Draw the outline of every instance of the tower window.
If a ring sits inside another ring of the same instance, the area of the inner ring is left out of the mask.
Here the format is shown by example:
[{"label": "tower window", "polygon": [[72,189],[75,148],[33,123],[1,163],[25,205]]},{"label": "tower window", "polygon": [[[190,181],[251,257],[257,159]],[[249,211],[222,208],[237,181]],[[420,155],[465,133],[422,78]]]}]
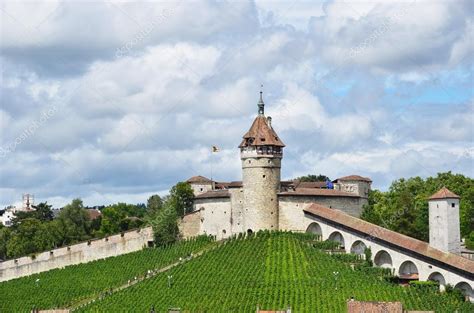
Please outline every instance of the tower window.
[{"label": "tower window", "polygon": [[263,178],[266,178],[266,175],[263,175]]},{"label": "tower window", "polygon": [[251,160],[249,160],[248,163],[251,164]]},{"label": "tower window", "polygon": [[455,203],[453,203],[450,205],[454,208],[455,207]]}]

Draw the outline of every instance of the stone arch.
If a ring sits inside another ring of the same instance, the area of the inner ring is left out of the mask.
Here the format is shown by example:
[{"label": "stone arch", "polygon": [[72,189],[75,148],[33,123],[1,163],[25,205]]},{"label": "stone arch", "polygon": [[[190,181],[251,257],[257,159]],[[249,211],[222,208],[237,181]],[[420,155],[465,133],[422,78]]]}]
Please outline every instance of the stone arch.
[{"label": "stone arch", "polygon": [[440,292],[445,290],[446,282],[444,277],[441,273],[437,272],[434,272],[429,275],[428,280],[431,281],[437,282],[439,285]]},{"label": "stone arch", "polygon": [[310,224],[306,230],[307,233],[311,233],[317,235],[322,238],[322,229],[320,225],[318,223],[314,222]]},{"label": "stone arch", "polygon": [[417,279],[419,278],[419,274],[417,266],[412,261],[408,260],[407,260],[400,265],[399,270],[399,274],[400,278],[405,279]]},{"label": "stone arch", "polygon": [[437,272],[434,272],[430,274],[428,278],[429,281],[435,281],[437,282],[442,286],[446,285],[446,282],[444,277],[441,273]]},{"label": "stone arch", "polygon": [[329,235],[328,240],[333,241],[335,241],[339,243],[342,249],[343,248],[345,247],[345,241],[343,236],[340,232],[336,231],[334,231]]},{"label": "stone arch", "polygon": [[359,255],[363,255],[367,247],[365,243],[364,242],[360,240],[356,240],[352,245],[350,251],[352,253]]},{"label": "stone arch", "polygon": [[384,268],[391,268],[393,267],[393,263],[391,255],[386,251],[385,250],[381,250],[377,252],[374,258],[374,264],[379,267]]},{"label": "stone arch", "polygon": [[458,289],[463,293],[464,296],[469,297],[469,299],[473,299],[474,297],[474,293],[472,287],[466,282],[460,282],[454,286]]}]

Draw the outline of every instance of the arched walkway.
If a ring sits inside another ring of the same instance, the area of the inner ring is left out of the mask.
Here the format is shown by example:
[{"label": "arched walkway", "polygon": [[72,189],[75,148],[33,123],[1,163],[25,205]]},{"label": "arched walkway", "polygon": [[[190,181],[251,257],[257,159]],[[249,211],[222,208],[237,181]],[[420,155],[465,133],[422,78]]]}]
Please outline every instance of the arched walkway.
[{"label": "arched walkway", "polygon": [[403,279],[416,280],[419,278],[419,274],[417,266],[411,261],[405,261],[400,265],[399,272],[399,277]]},{"label": "arched walkway", "polygon": [[461,282],[457,284],[456,283],[455,288],[460,289],[463,294],[464,295],[470,298],[470,300],[474,299],[474,294],[472,289],[470,285],[466,282]]},{"label": "arched walkway", "polygon": [[429,275],[428,280],[432,281],[436,281],[437,282],[441,285],[446,285],[446,282],[444,276],[438,272],[434,272]]},{"label": "arched walkway", "polygon": [[338,242],[340,244],[341,248],[344,248],[345,246],[345,241],[343,236],[340,232],[336,231],[332,233],[331,233],[329,237],[328,236],[328,240]]},{"label": "arched walkway", "polygon": [[350,252],[359,255],[363,255],[367,247],[364,242],[358,240],[354,242],[351,247]]},{"label": "arched walkway", "polygon": [[434,281],[438,283],[439,285],[440,291],[444,291],[445,289],[446,282],[444,277],[441,273],[437,272],[434,272],[430,274],[428,278],[429,281]]},{"label": "arched walkway", "polygon": [[374,264],[379,267],[386,268],[391,268],[393,267],[393,263],[392,259],[390,255],[387,251],[383,250],[381,250],[377,252],[374,258]]},{"label": "arched walkway", "polygon": [[314,222],[310,224],[305,232],[315,234],[322,238],[322,230],[319,224],[315,222]]}]

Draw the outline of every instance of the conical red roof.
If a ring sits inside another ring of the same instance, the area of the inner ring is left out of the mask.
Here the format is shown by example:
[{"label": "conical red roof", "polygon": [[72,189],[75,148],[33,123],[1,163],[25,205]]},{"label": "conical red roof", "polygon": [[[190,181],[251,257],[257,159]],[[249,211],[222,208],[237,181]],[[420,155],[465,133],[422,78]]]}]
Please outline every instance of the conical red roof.
[{"label": "conical red roof", "polygon": [[444,187],[430,197],[429,200],[442,199],[452,198],[456,198],[459,199],[460,197],[445,187]]},{"label": "conical red roof", "polygon": [[285,146],[278,136],[274,130],[269,124],[267,120],[264,115],[258,115],[254,121],[251,127],[247,133],[243,137],[243,141],[239,146],[240,148],[250,146],[276,146],[283,147]]}]

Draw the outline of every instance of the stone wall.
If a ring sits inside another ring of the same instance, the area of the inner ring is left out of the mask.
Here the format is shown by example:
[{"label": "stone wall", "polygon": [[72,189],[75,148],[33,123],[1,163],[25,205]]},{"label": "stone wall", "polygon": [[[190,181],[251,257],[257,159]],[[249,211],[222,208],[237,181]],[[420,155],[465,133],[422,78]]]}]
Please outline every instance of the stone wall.
[{"label": "stone wall", "polygon": [[201,217],[201,212],[202,211],[198,210],[191,213],[185,215],[179,222],[178,226],[180,230],[181,235],[185,238],[195,237],[196,236],[200,235]]},{"label": "stone wall", "polygon": [[200,230],[199,234],[206,234],[215,235],[218,240],[229,237],[231,234],[231,202],[230,198],[208,198],[204,199],[195,199],[195,208],[200,210]]},{"label": "stone wall", "polygon": [[313,196],[279,196],[279,226],[281,230],[306,231],[307,223],[304,214],[303,209],[313,203],[317,203],[330,208],[338,209],[352,216],[359,217],[362,210],[362,205],[365,203],[366,199],[355,197],[335,197]]},{"label": "stone wall", "polygon": [[231,210],[232,214],[231,219],[231,229],[233,234],[241,233],[247,230],[244,227],[244,223],[243,200],[244,202],[243,189],[241,188],[233,188],[229,190],[231,197]]},{"label": "stone wall", "polygon": [[367,313],[403,313],[403,307],[401,302],[369,302],[349,300],[347,303],[347,313],[360,313],[362,312]]},{"label": "stone wall", "polygon": [[212,183],[190,183],[190,185],[193,190],[194,195],[197,196],[205,193],[212,190]]},{"label": "stone wall", "polygon": [[273,157],[251,157],[242,159],[244,206],[243,217],[244,215],[244,226],[245,231],[250,230],[255,232],[262,229],[274,230],[278,230],[278,201],[277,194],[280,188],[280,178],[281,158]]},{"label": "stone wall", "polygon": [[429,200],[429,241],[430,245],[442,251],[460,254],[461,250],[459,207],[459,199],[438,199],[438,200]]},{"label": "stone wall", "polygon": [[140,250],[147,246],[148,242],[153,240],[153,230],[149,227],[144,229],[135,230],[116,235],[110,236],[106,238],[89,241],[41,253],[34,258],[28,256],[0,263],[0,281],[5,281],[46,271],[53,269],[81,263],[85,263],[96,260],[128,253]]}]

